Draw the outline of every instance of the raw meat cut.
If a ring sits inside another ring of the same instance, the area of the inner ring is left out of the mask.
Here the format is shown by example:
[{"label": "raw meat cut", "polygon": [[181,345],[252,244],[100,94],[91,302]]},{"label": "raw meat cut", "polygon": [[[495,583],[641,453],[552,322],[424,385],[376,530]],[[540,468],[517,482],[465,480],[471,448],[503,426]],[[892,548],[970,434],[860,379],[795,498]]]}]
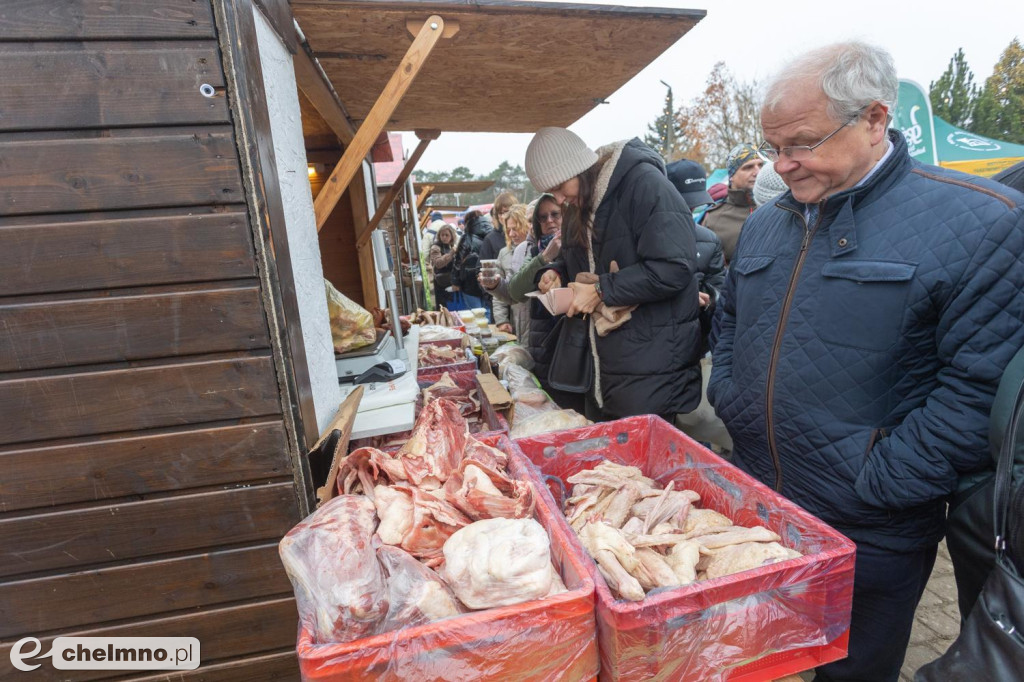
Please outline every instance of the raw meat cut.
[{"label": "raw meat cut", "polygon": [[732,545],[714,550],[705,570],[707,579],[719,577],[777,562],[801,556],[799,552],[784,547],[776,542],[748,542]]},{"label": "raw meat cut", "polygon": [[291,529],[279,543],[279,552],[286,571],[293,585],[301,621],[312,631],[317,642],[344,642],[361,638],[374,633],[387,614],[389,603],[384,575],[371,542],[377,521],[373,503],[367,497],[343,495],[328,501],[325,505]]},{"label": "raw meat cut", "polygon": [[533,519],[512,519],[494,518],[475,522],[453,534],[444,545],[444,565],[441,574],[463,604],[473,609],[480,609],[519,603],[550,595],[556,572],[551,562],[549,538],[541,525]]},{"label": "raw meat cut", "polygon": [[499,517],[508,518],[520,518],[532,516],[534,508],[534,500],[532,488],[528,482],[511,479],[500,470],[480,461],[467,458],[462,463],[459,470],[452,475],[445,484],[446,499],[473,520]]},{"label": "raw meat cut", "polygon": [[418,488],[429,489],[439,488],[458,467],[469,436],[468,427],[457,406],[448,400],[440,399],[427,404],[418,417],[409,440],[399,451],[395,457],[401,461],[409,481]]},{"label": "raw meat cut", "polygon": [[399,529],[406,530],[397,544],[416,557],[423,560],[425,564],[432,567],[440,564],[442,556],[442,548],[447,539],[458,530],[470,524],[471,520],[446,500],[446,496],[442,493],[440,497],[418,488],[402,485],[391,486],[389,495],[405,496],[405,501],[399,503],[399,510],[395,515],[409,513],[405,510],[411,507],[411,523],[406,524],[405,519],[392,521],[387,510],[389,539],[397,539]]}]

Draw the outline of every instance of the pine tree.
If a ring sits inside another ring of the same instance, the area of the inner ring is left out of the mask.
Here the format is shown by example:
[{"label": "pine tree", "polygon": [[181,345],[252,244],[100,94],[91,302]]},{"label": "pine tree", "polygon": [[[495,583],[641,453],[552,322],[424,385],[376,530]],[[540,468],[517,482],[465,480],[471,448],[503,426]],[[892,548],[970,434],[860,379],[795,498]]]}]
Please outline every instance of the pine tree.
[{"label": "pine tree", "polygon": [[1016,37],[1004,51],[994,68],[993,74],[987,79],[978,100],[970,130],[978,134],[1013,143],[1024,144],[1024,47]]},{"label": "pine tree", "polygon": [[644,138],[644,142],[660,153],[667,163],[678,158],[677,152],[683,139],[683,133],[676,114],[672,89],[668,84],[662,81],[667,89],[662,112],[654,122],[648,125],[648,132]]},{"label": "pine tree", "polygon": [[970,124],[978,95],[978,87],[973,84],[974,75],[967,63],[961,47],[951,59],[946,70],[938,80],[930,83],[929,95],[934,115],[958,127],[965,127]]}]

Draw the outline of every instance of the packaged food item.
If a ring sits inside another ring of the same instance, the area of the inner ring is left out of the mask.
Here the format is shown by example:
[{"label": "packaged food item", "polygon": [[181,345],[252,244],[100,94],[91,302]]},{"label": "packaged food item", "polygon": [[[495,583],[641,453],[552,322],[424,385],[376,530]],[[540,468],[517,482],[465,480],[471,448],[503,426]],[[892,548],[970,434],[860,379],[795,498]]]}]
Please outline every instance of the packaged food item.
[{"label": "packaged food item", "polygon": [[333,344],[335,353],[343,353],[372,344],[376,339],[373,317],[370,312],[360,306],[337,290],[331,282],[324,279]]}]

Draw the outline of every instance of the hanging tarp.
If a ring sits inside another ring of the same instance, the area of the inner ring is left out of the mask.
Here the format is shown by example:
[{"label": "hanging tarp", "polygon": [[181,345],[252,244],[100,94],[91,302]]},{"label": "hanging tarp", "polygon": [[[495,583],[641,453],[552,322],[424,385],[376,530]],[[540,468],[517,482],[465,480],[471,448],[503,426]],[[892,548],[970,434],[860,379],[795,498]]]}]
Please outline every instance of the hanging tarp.
[{"label": "hanging tarp", "polygon": [[1024,145],[1017,144],[996,140],[965,131],[937,117],[934,121],[940,166],[946,167],[977,175],[988,177],[1023,160],[1024,160]]},{"label": "hanging tarp", "polygon": [[893,126],[898,128],[904,135],[907,142],[909,155],[920,162],[934,165],[938,165],[937,149],[933,124],[933,116],[929,97],[922,87],[914,81],[900,79],[897,104],[894,116]]},{"label": "hanging tarp", "polygon": [[893,126],[899,129],[906,138],[911,156],[922,162],[945,167],[976,175],[987,177],[1024,160],[1024,145],[1001,141],[968,132],[932,115],[929,97],[923,88],[915,82],[901,79]]}]

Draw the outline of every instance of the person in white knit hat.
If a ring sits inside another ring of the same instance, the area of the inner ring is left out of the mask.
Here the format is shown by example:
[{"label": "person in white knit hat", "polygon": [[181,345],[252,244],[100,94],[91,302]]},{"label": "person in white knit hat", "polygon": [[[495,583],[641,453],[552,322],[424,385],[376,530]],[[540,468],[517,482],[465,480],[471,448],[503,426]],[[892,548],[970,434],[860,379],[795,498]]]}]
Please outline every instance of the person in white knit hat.
[{"label": "person in white knit hat", "polygon": [[[658,414],[671,421],[677,413],[689,412],[698,406],[701,396],[699,299],[695,265],[696,251],[693,222],[689,209],[667,177],[662,157],[638,139],[623,140],[592,151],[577,135],[563,128],[548,127],[538,130],[526,151],[525,170],[535,189],[552,194],[564,209],[561,254],[537,276],[540,291],[567,285],[575,293],[568,314],[589,316],[589,347],[593,360],[592,380],[586,396],[586,417],[597,421],[639,414]],[[553,377],[559,369],[554,362],[548,376]],[[565,332],[558,339],[566,344]]]},{"label": "person in white knit hat", "polygon": [[761,169],[754,183],[753,190],[754,201],[758,207],[768,203],[776,197],[785,192],[788,188],[782,178],[774,169],[774,163],[766,163]]}]

